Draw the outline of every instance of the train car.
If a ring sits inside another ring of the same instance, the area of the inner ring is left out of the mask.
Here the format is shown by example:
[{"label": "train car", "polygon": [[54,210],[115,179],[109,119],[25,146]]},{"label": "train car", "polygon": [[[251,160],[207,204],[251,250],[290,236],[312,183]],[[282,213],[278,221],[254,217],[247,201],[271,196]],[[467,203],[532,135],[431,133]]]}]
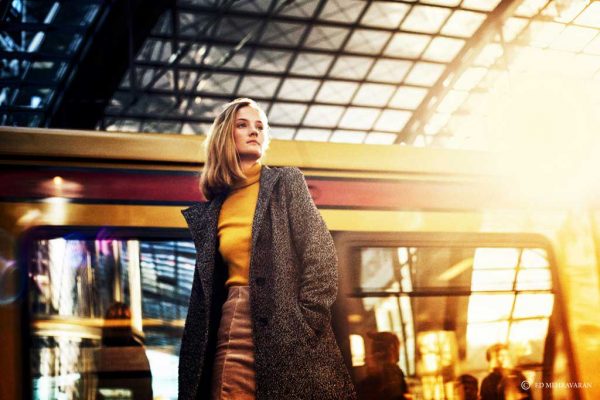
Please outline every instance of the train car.
[{"label": "train car", "polygon": [[[380,360],[376,341],[390,333],[398,345],[391,357],[404,374],[410,399],[470,399],[468,381],[480,387],[495,365],[515,372],[513,382],[506,382],[506,398],[561,399],[600,399],[600,316],[597,205],[565,195],[558,181],[539,182],[511,172],[511,161],[490,153],[404,147],[399,145],[361,145],[273,140],[264,164],[299,167],[305,175],[311,194],[334,238],[339,260],[339,291],[332,318],[335,334],[357,387],[363,388]],[[201,199],[197,180],[204,161],[201,136],[23,129],[0,127],[0,353],[1,399],[176,398],[178,353],[194,268],[195,250],[180,211]]]}]

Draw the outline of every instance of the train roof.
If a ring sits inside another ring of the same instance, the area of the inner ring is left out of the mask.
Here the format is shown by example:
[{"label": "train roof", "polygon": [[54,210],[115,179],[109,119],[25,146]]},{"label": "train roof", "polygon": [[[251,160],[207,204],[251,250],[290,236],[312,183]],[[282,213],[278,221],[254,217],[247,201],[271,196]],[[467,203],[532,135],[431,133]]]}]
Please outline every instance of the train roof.
[{"label": "train roof", "polygon": [[[501,163],[498,156],[488,152],[465,150],[453,150],[438,148],[420,148],[401,145],[366,145],[342,143],[276,140],[272,139],[264,163],[271,165],[292,165],[303,169],[334,170],[338,171],[459,175],[497,175],[501,173]],[[0,157],[7,158],[82,159],[103,161],[171,163],[193,167],[202,165],[205,159],[203,148],[205,135],[159,134],[91,131],[6,127],[0,127]]]}]

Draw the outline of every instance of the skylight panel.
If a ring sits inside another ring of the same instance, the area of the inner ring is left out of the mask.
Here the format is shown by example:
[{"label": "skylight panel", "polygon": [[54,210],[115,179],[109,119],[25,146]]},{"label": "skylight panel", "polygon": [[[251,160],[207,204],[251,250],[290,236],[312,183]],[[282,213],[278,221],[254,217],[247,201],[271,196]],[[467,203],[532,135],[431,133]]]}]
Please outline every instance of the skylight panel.
[{"label": "skylight panel", "polygon": [[382,112],[375,124],[374,129],[381,131],[401,132],[412,115],[412,112],[406,111],[397,110],[393,110],[387,109]]},{"label": "skylight panel", "polygon": [[339,106],[314,105],[310,106],[307,114],[302,124],[309,126],[322,127],[329,127],[331,128],[336,127],[338,121],[346,108]]},{"label": "skylight panel", "polygon": [[409,109],[414,110],[420,105],[427,93],[426,89],[414,87],[404,86],[400,86],[397,90],[390,102],[390,106],[393,107]]},{"label": "skylight panel", "polygon": [[325,74],[334,58],[332,55],[303,52],[299,52],[290,71],[291,73],[315,76],[321,76]]},{"label": "skylight panel", "polygon": [[483,11],[491,11],[496,8],[496,7],[500,2],[500,0],[464,0],[460,7],[464,8]]},{"label": "skylight panel", "polygon": [[380,132],[371,132],[366,136],[364,143],[367,144],[383,145],[392,144],[396,141],[397,136],[396,134]]},{"label": "skylight panel", "polygon": [[347,143],[362,143],[366,136],[365,132],[350,131],[344,130],[335,130],[329,140],[330,142]]},{"label": "skylight panel", "polygon": [[[68,6],[64,5],[58,9],[58,11],[53,20],[54,23],[71,25],[76,24],[82,26],[86,26],[92,23],[96,15],[99,8],[99,4],[87,3],[75,3]],[[41,6],[36,4],[36,8]]]},{"label": "skylight panel", "polygon": [[455,114],[450,119],[446,127],[444,127],[444,132],[461,139],[462,143],[470,148],[482,148],[484,143],[483,140],[486,136],[487,131],[485,118],[481,115],[465,115]]},{"label": "skylight panel", "polygon": [[600,57],[595,55],[581,54],[576,54],[574,61],[574,65],[573,72],[576,76],[586,78],[591,80],[598,71],[599,71],[600,67]]},{"label": "skylight panel", "polygon": [[324,26],[320,25],[313,25],[311,31],[306,40],[305,45],[307,47],[330,50],[336,50],[340,48],[346,37],[349,33],[349,29],[345,28]]},{"label": "skylight panel", "polygon": [[290,16],[303,18],[312,17],[318,5],[318,2],[310,1],[294,1],[289,4],[285,7],[278,13],[281,15]]},{"label": "skylight panel", "polygon": [[296,125],[300,123],[303,115],[306,112],[307,106],[303,104],[294,104],[278,102],[275,102],[271,108],[269,112],[268,119],[271,124],[283,124]]},{"label": "skylight panel", "polygon": [[436,37],[431,42],[423,55],[423,59],[431,61],[446,62],[452,61],[465,44],[464,40],[441,37]]},{"label": "skylight panel", "polygon": [[326,3],[318,19],[346,23],[351,23],[356,21],[363,9],[367,4],[366,2],[358,0],[331,0]]},{"label": "skylight panel", "polygon": [[379,82],[400,83],[404,78],[414,63],[409,61],[399,60],[381,59],[380,57],[375,63],[368,76],[369,81]]},{"label": "skylight panel", "polygon": [[458,6],[461,2],[463,0],[421,0],[420,3],[427,4],[437,5],[451,7]]},{"label": "skylight panel", "polygon": [[308,101],[313,98],[319,86],[320,81],[315,79],[306,79],[287,78],[284,81],[279,94],[279,98],[289,100]]},{"label": "skylight panel", "polygon": [[584,48],[584,52],[589,54],[600,55],[600,35],[594,39]]},{"label": "skylight panel", "polygon": [[[179,60],[179,64],[193,64],[198,65],[206,62],[205,57],[208,50],[208,45],[198,43],[194,43],[189,45],[183,56]],[[138,54],[138,59],[145,59],[142,54]],[[180,44],[180,48],[185,43],[181,42]]]},{"label": "skylight panel", "polygon": [[66,63],[62,62],[48,61],[36,61],[31,63],[29,68],[24,76],[24,79],[42,81],[49,82],[56,82],[61,79],[63,74],[66,67]]},{"label": "skylight panel", "polygon": [[254,13],[263,13],[268,11],[270,3],[270,0],[257,0],[249,2],[241,2],[237,5],[237,9],[243,11]]},{"label": "skylight panel", "polygon": [[391,33],[379,31],[363,29],[359,29],[354,31],[345,47],[345,51],[369,54],[379,54],[390,37]]},{"label": "skylight panel", "polygon": [[596,28],[600,28],[600,2],[593,2],[575,19],[574,23],[580,25]]},{"label": "skylight panel", "polygon": [[440,113],[434,113],[430,118],[425,125],[423,129],[426,135],[434,135],[439,133],[442,129],[448,122],[450,118],[450,114]]},{"label": "skylight panel", "polygon": [[239,94],[253,98],[256,97],[272,97],[276,90],[280,80],[279,78],[266,77],[260,76],[246,75],[243,79],[239,90]]},{"label": "skylight panel", "polygon": [[406,83],[415,85],[428,86],[432,86],[439,78],[443,72],[445,67],[443,65],[430,63],[426,62],[417,62],[405,80]]},{"label": "skylight panel", "polygon": [[320,129],[304,128],[299,128],[294,140],[310,141],[327,142],[329,137],[331,136],[331,130]]},{"label": "skylight panel", "polygon": [[551,45],[550,47],[557,50],[562,50],[576,52],[583,50],[584,47],[590,43],[593,38],[597,35],[597,30],[590,28],[586,28],[575,26],[567,26],[563,32],[559,36]]},{"label": "skylight panel", "polygon": [[[214,65],[225,57],[225,56],[232,48],[228,46],[211,46],[211,47],[205,60],[205,64]],[[242,49],[234,53],[233,56],[220,68],[241,68],[245,65],[248,54],[248,50]],[[194,64],[194,61],[189,63]]]},{"label": "skylight panel", "polygon": [[371,129],[376,119],[379,114],[379,109],[356,107],[348,107],[345,112],[340,122],[339,127],[348,129],[366,129],[364,130]]},{"label": "skylight panel", "polygon": [[208,77],[200,80],[196,86],[195,90],[200,92],[222,94],[232,94],[240,77],[236,74],[223,74],[215,73]]},{"label": "skylight panel", "polygon": [[462,104],[466,99],[468,95],[468,92],[456,90],[450,90],[439,104],[436,110],[441,113],[452,113],[456,111]]},{"label": "skylight panel", "polygon": [[502,29],[503,34],[505,42],[510,42],[514,41],[521,32],[527,25],[528,21],[523,18],[517,18],[511,17],[503,24]]},{"label": "skylight panel", "polygon": [[422,53],[431,40],[430,36],[418,34],[400,33],[396,33],[386,48],[384,54],[388,56],[393,56],[409,58],[418,58]]},{"label": "skylight panel", "polygon": [[271,126],[270,132],[269,134],[272,139],[287,140],[292,140],[296,131],[294,128],[290,128],[274,126]]},{"label": "skylight panel", "polygon": [[359,80],[364,79],[371,65],[374,61],[374,58],[351,56],[339,56],[330,73],[333,77]]},{"label": "skylight panel", "polygon": [[249,66],[249,69],[265,72],[284,72],[289,61],[293,53],[286,51],[282,51],[261,49],[257,49],[254,54]]},{"label": "skylight panel", "polygon": [[442,34],[461,37],[471,37],[477,30],[486,18],[485,14],[470,11],[456,10],[445,24],[441,31]]},{"label": "skylight panel", "polygon": [[48,54],[67,55],[72,55],[74,51],[76,51],[81,41],[81,35],[69,33],[52,32],[54,33],[50,35],[46,35],[36,51],[50,53]]},{"label": "skylight panel", "polygon": [[568,2],[552,0],[548,5],[548,6],[543,9],[542,14],[544,16],[553,18],[555,21],[560,22],[568,23],[572,21],[587,5],[587,1],[572,1]]},{"label": "skylight panel", "polygon": [[503,49],[501,45],[497,43],[490,43],[485,46],[476,58],[473,65],[488,67],[492,66],[496,61],[499,57],[503,55]]},{"label": "skylight panel", "polygon": [[533,46],[538,47],[544,48],[548,46],[557,39],[557,38],[564,29],[564,25],[559,23],[549,22],[536,21],[532,21],[528,29],[528,33],[526,36],[529,40],[529,44]]},{"label": "skylight panel", "polygon": [[271,21],[260,39],[262,43],[279,45],[290,46],[297,46],[300,42],[305,30],[308,29],[308,25],[297,23],[275,21]]},{"label": "skylight panel", "polygon": [[325,81],[321,87],[317,96],[316,100],[320,102],[345,104],[349,103],[359,84],[353,82]]},{"label": "skylight panel", "polygon": [[401,3],[387,2],[381,2],[377,1],[370,4],[369,8],[361,20],[361,24],[369,26],[373,26],[385,28],[397,28],[400,23],[410,9],[409,5]]},{"label": "skylight panel", "polygon": [[480,67],[472,67],[464,71],[454,84],[454,88],[460,90],[464,90],[469,91],[476,87],[486,74],[488,69]]},{"label": "skylight panel", "polygon": [[385,106],[395,90],[395,86],[390,85],[365,83],[361,85],[352,103],[355,105],[376,106],[380,107]]},{"label": "skylight panel", "polygon": [[538,13],[548,2],[548,0],[525,0],[516,8],[515,15],[519,16],[528,17],[532,17]]},{"label": "skylight panel", "polygon": [[47,105],[51,98],[54,92],[51,88],[34,87],[30,86],[26,86],[19,89],[14,100],[14,105],[42,109]]},{"label": "skylight panel", "polygon": [[415,5],[412,9],[402,24],[401,28],[404,30],[433,34],[438,32],[440,28],[450,14],[450,10],[439,7],[425,6]]},{"label": "skylight panel", "polygon": [[141,132],[141,122],[137,120],[129,119],[120,119],[122,120],[117,120],[112,124],[108,125],[106,128],[107,131],[128,132]]},{"label": "skylight panel", "polygon": [[[216,34],[217,37],[223,37],[236,42],[242,40],[259,22],[256,18],[224,16],[221,22],[218,26],[218,30]],[[196,31],[206,24],[204,23],[199,23],[195,24],[192,24],[196,26]],[[192,15],[198,15],[197,13]]]}]

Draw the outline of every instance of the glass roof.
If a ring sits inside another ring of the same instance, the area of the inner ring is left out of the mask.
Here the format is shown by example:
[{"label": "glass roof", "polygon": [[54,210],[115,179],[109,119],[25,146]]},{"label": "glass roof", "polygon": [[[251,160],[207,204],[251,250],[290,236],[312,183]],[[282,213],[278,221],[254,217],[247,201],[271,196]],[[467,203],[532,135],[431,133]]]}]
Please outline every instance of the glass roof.
[{"label": "glass roof", "polygon": [[[274,138],[376,144],[404,143],[408,145],[483,148],[490,147],[490,135],[498,134],[498,110],[519,81],[522,74],[552,73],[554,77],[569,73],[600,89],[600,2],[584,0],[450,0],[376,1],[324,0],[286,2],[278,0],[243,1],[221,0],[177,0],[176,7],[165,12],[145,40],[95,128],[105,130],[204,134],[223,104],[237,97],[252,97],[267,110]],[[69,2],[69,11],[65,11],[65,1],[49,2],[14,0],[11,9],[12,21],[0,31],[3,61],[2,78],[9,83],[0,92],[2,123],[12,125],[45,125],[44,111],[67,83],[66,76],[103,1]]]},{"label": "glass roof", "polygon": [[60,91],[78,58],[78,54],[84,43],[91,27],[104,7],[102,0],[68,1],[14,0],[4,2],[0,8],[0,125],[35,126],[44,126],[46,122],[46,112],[53,106]]}]

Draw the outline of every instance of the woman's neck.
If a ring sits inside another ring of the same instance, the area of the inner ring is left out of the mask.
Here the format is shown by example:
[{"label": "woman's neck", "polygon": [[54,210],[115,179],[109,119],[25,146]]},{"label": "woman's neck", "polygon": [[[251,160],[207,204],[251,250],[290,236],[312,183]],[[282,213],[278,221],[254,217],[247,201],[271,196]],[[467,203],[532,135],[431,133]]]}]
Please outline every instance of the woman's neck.
[{"label": "woman's neck", "polygon": [[260,161],[258,160],[253,159],[251,160],[242,160],[244,159],[240,160],[240,164],[241,168],[244,173],[245,174],[254,167],[256,163],[260,164]]}]

